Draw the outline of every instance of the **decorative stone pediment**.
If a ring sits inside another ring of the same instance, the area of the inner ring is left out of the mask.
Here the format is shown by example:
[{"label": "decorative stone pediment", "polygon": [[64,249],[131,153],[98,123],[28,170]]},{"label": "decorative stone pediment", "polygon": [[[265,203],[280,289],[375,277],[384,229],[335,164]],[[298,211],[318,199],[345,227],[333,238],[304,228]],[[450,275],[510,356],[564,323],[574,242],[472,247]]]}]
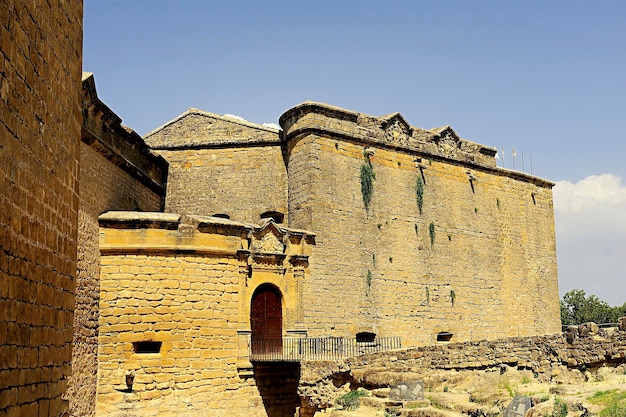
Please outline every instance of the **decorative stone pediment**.
[{"label": "decorative stone pediment", "polygon": [[285,245],[283,242],[284,233],[279,229],[273,221],[268,221],[259,229],[254,231],[251,245],[253,253],[260,254],[283,254],[285,251]]},{"label": "decorative stone pediment", "polygon": [[445,126],[445,127],[437,129],[438,133],[437,137],[433,140],[436,142],[438,149],[442,155],[448,157],[452,157],[455,153],[459,146],[460,138],[453,129],[449,126]]},{"label": "decorative stone pediment", "polygon": [[253,244],[253,249],[255,253],[283,253],[284,249],[284,245],[280,241],[274,234],[270,232],[266,232],[261,238],[260,240],[255,240]]},{"label": "decorative stone pediment", "polygon": [[382,129],[384,130],[385,140],[390,143],[404,145],[408,144],[412,133],[412,128],[400,113],[395,113],[386,117],[385,117],[381,125]]}]

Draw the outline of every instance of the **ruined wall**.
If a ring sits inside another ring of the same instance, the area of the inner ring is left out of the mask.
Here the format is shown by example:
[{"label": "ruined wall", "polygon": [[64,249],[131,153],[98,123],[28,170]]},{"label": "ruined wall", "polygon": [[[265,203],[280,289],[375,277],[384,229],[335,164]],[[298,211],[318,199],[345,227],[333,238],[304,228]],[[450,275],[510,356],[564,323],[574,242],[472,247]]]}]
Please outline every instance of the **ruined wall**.
[{"label": "ruined wall", "polygon": [[78,149],[80,138],[80,89],[82,50],[82,2],[72,0],[62,3],[6,0],[0,9],[0,415],[60,416],[67,410],[67,403],[62,398],[70,372],[71,347],[76,263],[78,192]]},{"label": "ruined wall", "polygon": [[569,327],[566,332],[542,336],[505,338],[496,340],[459,343],[446,343],[400,351],[371,354],[336,362],[302,362],[299,391],[306,411],[301,411],[301,415],[311,415],[316,409],[331,406],[336,396],[342,393],[335,381],[352,381],[353,389],[357,386],[377,387],[382,385],[397,383],[409,374],[410,378],[423,379],[434,370],[462,370],[497,369],[503,366],[531,370],[539,381],[563,383],[564,369],[576,369],[583,373],[606,365],[615,366],[626,363],[626,318],[621,318],[620,328],[602,329],[592,323]]},{"label": "ruined wall", "polygon": [[88,73],[83,73],[83,115],[82,142],[80,146],[79,180],[78,245],[76,292],[72,362],[73,371],[69,381],[67,394],[71,415],[83,417],[94,415],[96,397],[99,289],[100,262],[98,216],[107,210],[130,210],[157,211],[162,208],[164,200],[164,184],[167,167],[165,161],[149,153],[139,136],[131,130],[122,127],[119,118],[97,98],[93,76]]},{"label": "ruined wall", "polygon": [[[304,320],[310,336],[355,334],[366,330],[381,336],[402,336],[404,347],[434,343],[438,332],[452,332],[454,341],[554,333],[560,329],[551,182],[496,168],[492,150],[460,139],[449,127],[435,132],[406,126],[399,115],[378,119],[316,103],[307,103],[288,111],[281,119],[289,149],[289,226],[318,231],[317,244],[311,257],[311,273],[314,278],[303,289]],[[371,203],[365,207],[360,176],[365,165],[373,169]],[[421,184],[422,208],[418,204],[418,180]]]},{"label": "ruined wall", "polygon": [[145,140],[153,149],[167,160],[170,166],[165,211],[170,212],[180,212],[203,215],[227,214],[231,219],[259,224],[261,214],[270,211],[278,211],[287,216],[287,188],[286,167],[283,158],[280,138],[277,130],[227,117],[195,110],[191,110],[146,136]]}]

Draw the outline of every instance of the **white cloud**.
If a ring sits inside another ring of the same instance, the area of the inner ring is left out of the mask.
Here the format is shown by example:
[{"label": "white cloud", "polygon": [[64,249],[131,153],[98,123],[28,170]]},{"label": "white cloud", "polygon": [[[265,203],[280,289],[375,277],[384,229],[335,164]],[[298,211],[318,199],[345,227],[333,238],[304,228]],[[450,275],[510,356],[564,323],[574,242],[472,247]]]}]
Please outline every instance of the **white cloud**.
[{"label": "white cloud", "polygon": [[240,116],[232,114],[225,114],[222,116],[237,120],[245,122],[247,122],[248,121],[244,118]]},{"label": "white cloud", "polygon": [[626,302],[626,185],[622,184],[622,179],[612,174],[592,175],[576,183],[565,181],[558,181],[553,189],[554,196],[555,218],[557,237],[557,247],[559,267],[559,286],[562,294],[574,288],[584,289],[587,294],[594,294],[613,305],[620,305]]},{"label": "white cloud", "polygon": [[280,130],[280,126],[274,123],[263,123],[262,126],[267,127],[278,130]]}]

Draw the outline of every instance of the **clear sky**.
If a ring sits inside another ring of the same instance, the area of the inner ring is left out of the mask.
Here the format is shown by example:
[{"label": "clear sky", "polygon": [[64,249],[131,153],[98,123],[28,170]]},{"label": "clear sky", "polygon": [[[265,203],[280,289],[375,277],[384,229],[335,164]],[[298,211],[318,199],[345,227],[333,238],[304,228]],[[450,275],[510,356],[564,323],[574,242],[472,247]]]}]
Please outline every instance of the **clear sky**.
[{"label": "clear sky", "polygon": [[84,71],[94,72],[99,97],[121,117],[124,123],[143,135],[193,107],[220,114],[235,114],[255,123],[275,123],[284,111],[303,101],[314,100],[377,116],[398,111],[412,124],[426,129],[450,124],[461,137],[500,149],[500,165],[529,172],[532,159],[532,174],[558,182],[554,190],[560,289],[562,293],[578,287],[613,304],[626,303],[626,182],[626,138],[622,127],[626,113],[626,1],[481,1],[353,1],[347,0],[285,1],[242,1],[84,0]]}]

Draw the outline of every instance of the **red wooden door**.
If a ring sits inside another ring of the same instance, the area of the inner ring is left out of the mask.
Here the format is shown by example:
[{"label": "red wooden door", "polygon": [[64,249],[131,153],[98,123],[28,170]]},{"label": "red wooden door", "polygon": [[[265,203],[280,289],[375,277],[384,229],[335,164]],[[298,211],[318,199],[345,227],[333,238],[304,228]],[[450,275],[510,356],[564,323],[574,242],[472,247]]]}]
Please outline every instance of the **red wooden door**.
[{"label": "red wooden door", "polygon": [[251,323],[252,353],[257,354],[282,353],[282,317],[281,294],[276,288],[270,285],[263,285],[258,288],[253,297],[251,308]]}]

